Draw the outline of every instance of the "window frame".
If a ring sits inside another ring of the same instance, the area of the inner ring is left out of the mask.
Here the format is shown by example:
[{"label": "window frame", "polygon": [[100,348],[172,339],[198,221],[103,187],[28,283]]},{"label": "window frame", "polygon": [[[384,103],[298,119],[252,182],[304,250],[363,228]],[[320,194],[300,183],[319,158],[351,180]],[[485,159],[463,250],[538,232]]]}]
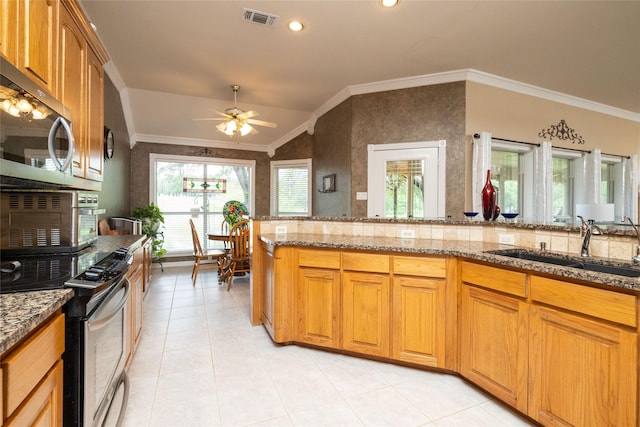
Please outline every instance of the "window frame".
[{"label": "window frame", "polygon": [[[280,217],[290,217],[295,216],[312,217],[312,199],[313,195],[312,186],[313,173],[312,164],[312,158],[307,158],[305,159],[281,160],[277,161],[275,160],[270,162],[270,189],[271,193],[270,202],[270,215]],[[308,198],[307,203],[307,210],[306,214],[294,213],[280,213],[278,210],[278,186],[279,182],[277,178],[277,173],[279,169],[291,169],[294,168],[306,168],[308,172],[307,185]]]}]

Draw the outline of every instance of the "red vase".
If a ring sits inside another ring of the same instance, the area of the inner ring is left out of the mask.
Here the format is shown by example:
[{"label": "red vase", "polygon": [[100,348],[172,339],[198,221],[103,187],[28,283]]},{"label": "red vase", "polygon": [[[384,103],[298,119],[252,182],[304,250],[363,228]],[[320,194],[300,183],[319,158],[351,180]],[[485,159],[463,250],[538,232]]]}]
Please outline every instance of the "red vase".
[{"label": "red vase", "polygon": [[490,220],[494,219],[495,210],[496,204],[496,191],[494,187],[491,182],[491,171],[487,169],[487,177],[485,185],[481,192],[482,206],[482,210],[483,216],[485,220]]}]

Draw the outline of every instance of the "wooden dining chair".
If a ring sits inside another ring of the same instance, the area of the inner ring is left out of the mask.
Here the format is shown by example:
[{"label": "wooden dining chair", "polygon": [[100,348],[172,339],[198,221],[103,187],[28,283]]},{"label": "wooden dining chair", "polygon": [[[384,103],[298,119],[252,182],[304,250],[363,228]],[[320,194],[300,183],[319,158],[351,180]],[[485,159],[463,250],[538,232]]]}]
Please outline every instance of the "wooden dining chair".
[{"label": "wooden dining chair", "polygon": [[[191,276],[193,280],[193,285],[195,286],[199,270],[203,265],[200,261],[208,259],[215,258],[216,262],[215,264],[211,264],[212,267],[218,269],[218,274],[220,275],[222,271],[222,260],[225,254],[225,251],[215,249],[204,251],[201,244],[195,225],[190,218],[189,222],[192,234],[194,263]],[[203,264],[208,267],[209,267],[209,264]]]},{"label": "wooden dining chair", "polygon": [[98,222],[99,235],[117,235],[119,231],[115,230],[111,230],[109,224],[107,220],[103,219]]},{"label": "wooden dining chair", "polygon": [[227,292],[231,287],[233,279],[236,273],[251,271],[250,234],[249,220],[243,220],[234,224],[231,228],[229,236],[229,240],[230,248],[225,258],[223,268],[223,272],[218,278],[222,282],[226,281],[227,285]]}]

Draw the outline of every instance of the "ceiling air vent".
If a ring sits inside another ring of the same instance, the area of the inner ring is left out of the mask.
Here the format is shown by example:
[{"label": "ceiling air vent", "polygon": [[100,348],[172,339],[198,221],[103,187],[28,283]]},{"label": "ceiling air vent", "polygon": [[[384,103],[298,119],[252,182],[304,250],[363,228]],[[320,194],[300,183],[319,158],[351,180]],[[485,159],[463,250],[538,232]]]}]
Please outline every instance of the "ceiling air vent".
[{"label": "ceiling air vent", "polygon": [[246,8],[244,8],[242,20],[247,22],[251,22],[267,26],[273,26],[276,22],[278,20],[279,16]]}]

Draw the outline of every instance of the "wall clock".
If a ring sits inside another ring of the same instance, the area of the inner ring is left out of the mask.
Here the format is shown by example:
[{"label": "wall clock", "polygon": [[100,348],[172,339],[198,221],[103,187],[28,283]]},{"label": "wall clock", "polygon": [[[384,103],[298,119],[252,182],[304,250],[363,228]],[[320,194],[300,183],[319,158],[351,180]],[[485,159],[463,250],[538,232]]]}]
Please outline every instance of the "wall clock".
[{"label": "wall clock", "polygon": [[115,146],[114,136],[112,130],[104,126],[104,156],[105,160],[112,159],[114,152],[114,144]]}]

